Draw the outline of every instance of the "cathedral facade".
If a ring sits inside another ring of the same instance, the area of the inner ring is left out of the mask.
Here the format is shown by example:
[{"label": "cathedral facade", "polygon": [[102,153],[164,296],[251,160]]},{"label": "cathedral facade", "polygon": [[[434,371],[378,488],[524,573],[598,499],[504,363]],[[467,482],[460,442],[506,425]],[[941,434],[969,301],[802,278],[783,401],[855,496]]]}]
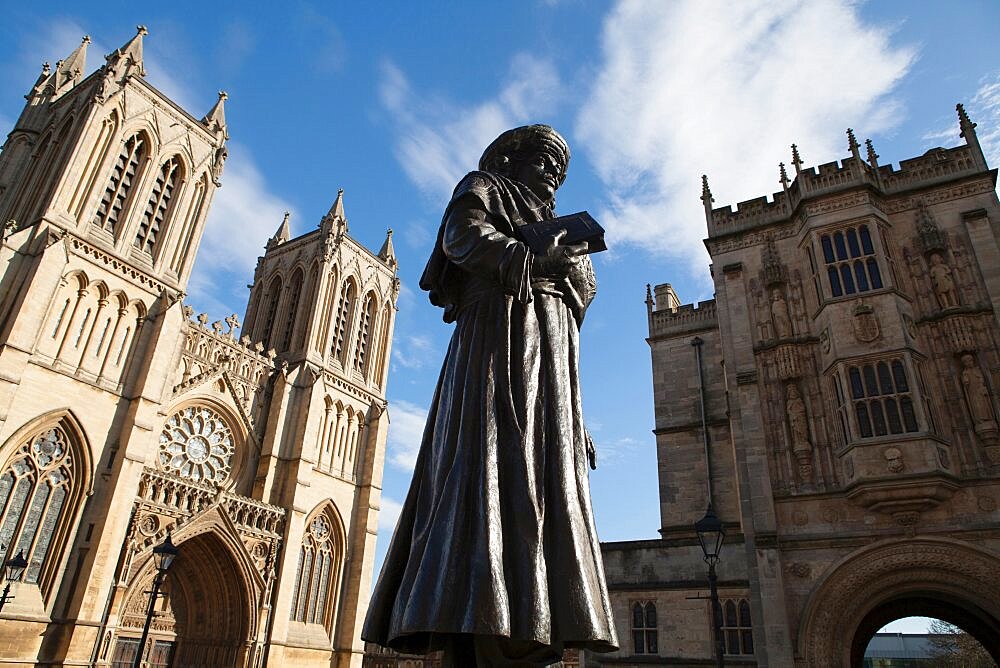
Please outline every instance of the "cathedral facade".
[{"label": "cathedral facade", "polygon": [[806,169],[793,145],[791,179],[780,166],[781,193],[716,209],[706,179],[702,184],[715,299],[683,306],[668,283],[646,292],[652,361],[662,538],[602,545],[622,649],[616,655],[588,656],[587,665],[710,665],[717,657],[706,565],[694,528],[710,503],[727,531],[718,566],[720,644],[726,665],[838,667],[859,665],[869,638],[885,623],[904,616],[935,616],[964,628],[1000,658],[1000,222],[995,170],[987,165],[973,124],[959,104],[959,147],[933,149],[898,166],[880,165],[872,143],[862,147],[848,130],[849,158]]},{"label": "cathedral facade", "polygon": [[[349,237],[342,192],[314,231],[292,239],[286,216],[258,262],[243,323],[236,315],[217,320],[193,313],[183,300],[213,195],[221,183],[226,151],[225,93],[200,120],[160,93],[144,77],[141,29],[90,75],[86,74],[88,38],[70,56],[42,72],[0,154],[0,220],[6,221],[0,253],[0,559],[22,554],[29,564],[0,613],[0,665],[131,666],[138,653],[148,666],[361,666],[364,648],[359,632],[370,593],[388,416],[385,389],[399,281],[390,233],[379,252],[370,251]],[[150,638],[140,647],[155,570],[151,551],[169,537],[179,550],[152,611]]]}]

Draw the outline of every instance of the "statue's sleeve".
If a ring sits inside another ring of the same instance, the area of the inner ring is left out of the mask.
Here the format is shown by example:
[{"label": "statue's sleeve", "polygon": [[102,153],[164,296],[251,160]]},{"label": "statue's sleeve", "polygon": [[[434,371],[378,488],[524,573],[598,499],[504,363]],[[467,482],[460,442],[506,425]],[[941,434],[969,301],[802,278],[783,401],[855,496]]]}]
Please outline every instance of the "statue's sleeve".
[{"label": "statue's sleeve", "polygon": [[441,242],[443,251],[451,263],[472,274],[496,281],[510,294],[523,303],[531,302],[530,270],[532,257],[526,245],[499,230],[490,221],[483,200],[470,192],[453,201],[445,221]]}]

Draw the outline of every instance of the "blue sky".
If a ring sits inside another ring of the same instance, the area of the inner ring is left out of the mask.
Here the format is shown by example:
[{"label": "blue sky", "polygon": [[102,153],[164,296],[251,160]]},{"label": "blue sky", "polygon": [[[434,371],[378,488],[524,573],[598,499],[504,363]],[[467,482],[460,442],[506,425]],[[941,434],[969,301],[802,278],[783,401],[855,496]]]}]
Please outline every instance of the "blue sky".
[{"label": "blue sky", "polygon": [[587,419],[599,448],[600,466],[591,479],[599,532],[603,540],[653,538],[659,526],[650,365],[646,337],[645,283],[672,282],[684,302],[711,298],[699,177],[708,174],[717,207],[779,190],[777,162],[789,163],[789,144],[797,142],[806,166],[847,156],[846,127],[853,127],[860,141],[871,136],[884,165],[959,141],[953,105],[965,101],[992,164],[1000,164],[1000,3],[983,1],[915,2],[593,2],[558,0],[499,3],[310,3],[291,0],[283,3],[59,3],[11,3],[4,10],[8,38],[0,41],[0,132],[11,128],[43,62],[63,58],[89,33],[89,70],[144,25],[147,79],[200,118],[225,88],[231,151],[189,290],[188,302],[214,319],[243,312],[256,256],[289,209],[294,235],[312,230],[342,187],[351,235],[375,250],[393,227],[402,283],[389,389],[392,423],[386,463],[380,556],[407,486],[422,424],[451,330],[416,285],[450,190],[496,134],[513,125],[544,121],[562,130],[574,152],[567,183],[559,192],[559,211],[588,210],[607,227],[610,252],[595,257],[600,291],[584,325],[581,369]]}]

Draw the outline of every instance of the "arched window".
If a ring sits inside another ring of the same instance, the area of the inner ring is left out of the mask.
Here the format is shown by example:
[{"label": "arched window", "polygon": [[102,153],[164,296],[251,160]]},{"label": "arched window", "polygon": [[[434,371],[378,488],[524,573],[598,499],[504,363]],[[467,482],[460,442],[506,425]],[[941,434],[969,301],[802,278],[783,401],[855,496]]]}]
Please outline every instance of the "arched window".
[{"label": "arched window", "polygon": [[280,351],[287,351],[290,347],[298,313],[298,306],[301,296],[303,280],[303,273],[300,267],[293,275],[289,287],[289,297],[288,304],[286,308],[286,314],[284,330],[281,340]]},{"label": "arched window", "polygon": [[723,637],[726,655],[753,655],[754,651],[751,619],[749,602],[746,598],[736,600],[725,600],[723,604],[723,616],[721,630]]},{"label": "arched window", "polygon": [[632,607],[632,629],[634,654],[658,654],[657,631],[657,613],[655,604],[651,602],[635,602]]},{"label": "arched window", "polygon": [[328,509],[314,517],[308,524],[300,550],[296,579],[290,615],[292,621],[323,625],[329,630],[335,599],[333,588],[337,581],[340,568],[341,550],[334,533],[334,520]]},{"label": "arched window", "polygon": [[343,288],[334,331],[335,340],[332,349],[333,355],[343,364],[345,364],[348,345],[348,325],[353,319],[354,304],[356,297],[356,289],[353,279],[348,279]]},{"label": "arched window", "polygon": [[50,556],[57,556],[59,539],[65,537],[65,520],[72,511],[74,497],[81,484],[78,458],[62,425],[55,425],[35,433],[22,444],[0,474],[0,559],[5,560],[21,552],[29,563],[22,580],[31,583],[38,583]]},{"label": "arched window", "polygon": [[364,373],[367,371],[367,361],[371,341],[372,327],[375,315],[376,306],[374,293],[369,292],[366,296],[364,305],[362,309],[360,325],[354,362],[355,369]]},{"label": "arched window", "polygon": [[140,221],[139,228],[133,245],[146,254],[153,255],[161,230],[165,225],[171,202],[175,191],[183,176],[180,159],[175,155],[162,164],[154,183],[151,194],[144,212]]},{"label": "arched window", "polygon": [[206,406],[189,406],[173,414],[165,423],[160,433],[158,462],[160,469],[197,482],[206,481],[221,485],[229,479],[235,452],[235,443],[231,428],[223,416]]},{"label": "arched window", "polygon": [[113,234],[117,234],[119,218],[126,209],[135,185],[141,178],[140,171],[145,161],[147,153],[147,143],[141,133],[137,133],[126,140],[119,156],[114,165],[110,179],[93,220],[93,224]]},{"label": "arched window", "polygon": [[272,340],[272,332],[276,315],[277,308],[281,293],[282,283],[280,276],[273,279],[264,301],[265,305],[264,318],[260,322],[258,326],[258,338],[264,346],[265,350],[269,348]]},{"label": "arched window", "polygon": [[374,378],[375,383],[381,386],[384,381],[386,361],[387,360],[389,344],[389,334],[391,326],[391,305],[387,302],[383,308],[379,324],[380,330],[379,329],[378,347],[375,353],[377,359]]},{"label": "arched window", "polygon": [[327,281],[327,285],[323,301],[321,305],[321,320],[319,333],[314,345],[316,349],[322,352],[326,348],[328,341],[330,324],[334,317],[335,300],[336,292],[335,292],[338,279],[338,272],[335,266],[328,274]]}]

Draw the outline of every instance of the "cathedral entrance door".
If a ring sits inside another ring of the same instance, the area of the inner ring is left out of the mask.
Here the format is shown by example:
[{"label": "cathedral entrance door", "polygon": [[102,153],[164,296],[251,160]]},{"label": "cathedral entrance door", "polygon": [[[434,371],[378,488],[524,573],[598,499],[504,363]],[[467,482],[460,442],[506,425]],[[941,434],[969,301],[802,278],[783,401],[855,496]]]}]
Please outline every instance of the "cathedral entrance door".
[{"label": "cathedral entrance door", "polygon": [[250,664],[253,633],[256,627],[256,607],[251,602],[254,598],[245,576],[222,537],[209,531],[178,543],[178,554],[164,582],[164,596],[157,602],[146,647],[139,649],[138,642],[145,616],[153,576],[151,563],[141,572],[130,591],[112,659],[113,668],[132,667],[136,652],[143,651],[143,666],[150,668],[172,666],[216,668],[246,666]]}]

